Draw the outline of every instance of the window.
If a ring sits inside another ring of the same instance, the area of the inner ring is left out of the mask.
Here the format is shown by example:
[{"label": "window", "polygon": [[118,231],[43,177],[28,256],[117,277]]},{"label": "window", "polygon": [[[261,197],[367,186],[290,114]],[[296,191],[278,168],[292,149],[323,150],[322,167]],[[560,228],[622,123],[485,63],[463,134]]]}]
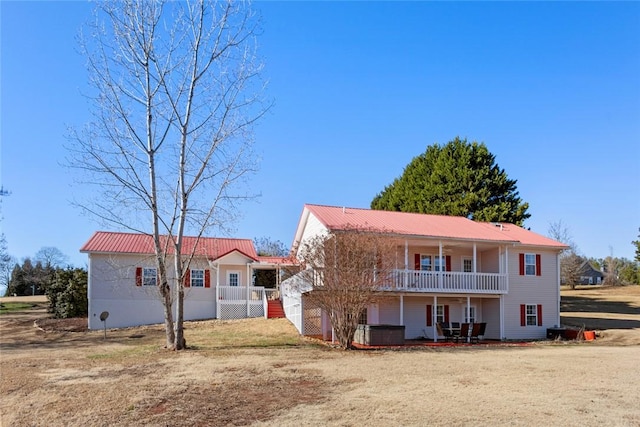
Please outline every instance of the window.
[{"label": "window", "polygon": [[145,286],[156,286],[157,284],[157,269],[155,268],[143,268],[142,275],[142,284]]},{"label": "window", "polygon": [[463,272],[467,272],[468,273],[473,272],[473,260],[470,258],[463,258]]},{"label": "window", "polygon": [[475,323],[476,321],[476,308],[475,306],[471,306],[467,307],[466,304],[463,309],[463,316],[465,323]]},{"label": "window", "polygon": [[537,326],[538,322],[537,315],[537,305],[526,304],[526,325],[529,326]]},{"label": "window", "polygon": [[519,253],[519,274],[522,276],[541,276],[541,254],[525,253]]},{"label": "window", "polygon": [[445,256],[441,257],[429,255],[424,255],[420,254],[419,257],[420,262],[419,265],[421,271],[446,271],[446,267],[447,265]]},{"label": "window", "polygon": [[239,284],[239,276],[240,276],[239,272],[229,272],[228,275],[228,286],[238,286]]},{"label": "window", "polygon": [[446,321],[445,318],[445,314],[444,305],[437,305],[436,308],[436,322],[441,323]]},{"label": "window", "polygon": [[521,326],[542,326],[542,305],[538,304],[520,304]]},{"label": "window", "polygon": [[534,254],[530,254],[526,253],[524,257],[525,273],[525,275],[530,276],[535,276],[536,274],[536,255]]},{"label": "window", "polygon": [[191,287],[204,287],[204,270],[200,269],[192,269],[190,275],[190,283]]},{"label": "window", "polygon": [[432,260],[430,255],[420,255],[420,270],[423,271],[431,271],[432,269]]}]

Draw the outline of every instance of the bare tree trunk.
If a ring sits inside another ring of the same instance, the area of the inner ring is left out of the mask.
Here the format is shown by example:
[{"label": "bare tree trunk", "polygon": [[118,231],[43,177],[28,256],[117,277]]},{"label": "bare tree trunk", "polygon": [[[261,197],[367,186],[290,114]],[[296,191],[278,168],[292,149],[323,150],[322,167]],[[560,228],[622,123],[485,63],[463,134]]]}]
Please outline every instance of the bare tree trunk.
[{"label": "bare tree trunk", "polygon": [[[250,151],[253,124],[270,108],[262,105],[261,94],[265,86],[260,77],[262,66],[257,59],[255,42],[257,22],[249,4],[244,2],[198,0],[186,2],[124,0],[117,2],[101,2],[96,10],[96,21],[81,47],[87,58],[91,83],[96,90],[92,112],[94,119],[84,131],[71,133],[73,157],[68,164],[88,174],[87,181],[103,189],[91,202],[79,205],[86,211],[111,224],[153,237],[158,293],[164,309],[167,348],[179,350],[185,347],[183,330],[185,290],[183,281],[197,248],[197,240],[209,230],[226,231],[226,224],[233,220],[237,202],[252,196],[230,193],[231,187],[254,169]],[[190,231],[197,237],[191,253],[184,253],[184,235]]]}]

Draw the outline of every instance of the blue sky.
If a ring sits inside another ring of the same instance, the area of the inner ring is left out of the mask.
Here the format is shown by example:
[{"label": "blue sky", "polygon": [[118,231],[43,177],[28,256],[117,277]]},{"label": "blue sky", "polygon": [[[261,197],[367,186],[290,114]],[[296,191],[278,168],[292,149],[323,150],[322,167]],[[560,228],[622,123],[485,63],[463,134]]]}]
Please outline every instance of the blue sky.
[{"label": "blue sky", "polygon": [[[320,2],[258,2],[254,5],[262,14],[264,33],[259,40],[269,82],[268,94],[276,104],[257,128],[255,149],[261,156],[261,168],[249,184],[261,197],[242,206],[243,215],[233,235],[248,238],[267,236],[290,245],[304,202],[368,208],[372,198],[402,172],[404,167],[432,143],[445,143],[457,136],[485,143],[512,180],[516,179],[521,198],[530,203],[531,218],[524,225],[545,235],[551,222],[564,221],[582,253],[594,257],[617,256],[631,258],[640,223],[640,3],[634,2]],[[80,126],[88,120],[84,60],[78,53],[74,35],[90,16],[91,5],[84,2],[1,2],[1,183],[12,195],[2,198],[2,230],[6,234],[10,253],[18,258],[34,255],[42,246],[57,246],[81,267],[87,260],[78,250],[99,226],[69,202],[93,189],[74,184],[74,172],[59,165],[65,160],[64,137],[67,126]]]}]

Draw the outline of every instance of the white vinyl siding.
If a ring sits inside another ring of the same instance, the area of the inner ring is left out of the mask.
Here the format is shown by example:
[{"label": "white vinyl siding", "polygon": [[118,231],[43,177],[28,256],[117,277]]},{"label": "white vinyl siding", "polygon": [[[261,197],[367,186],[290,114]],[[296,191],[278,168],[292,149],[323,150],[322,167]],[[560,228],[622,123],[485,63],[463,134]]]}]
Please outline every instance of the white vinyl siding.
[{"label": "white vinyl siding", "polygon": [[[137,266],[142,266],[142,276],[145,268],[152,269],[148,256],[101,254],[90,254],[89,259],[89,273],[88,296],[89,309],[88,322],[89,329],[102,329],[103,325],[99,318],[100,312],[107,311],[111,314],[106,322],[107,327],[115,328],[160,323],[164,321],[163,307],[158,295],[156,286],[134,286]],[[196,292],[190,291],[185,294],[184,311],[185,320],[211,319],[216,317],[216,303],[214,291],[208,292]],[[196,259],[194,265],[198,268],[205,268],[207,261]],[[173,276],[167,278],[172,281]]]},{"label": "white vinyl siding", "polygon": [[[514,249],[510,248],[508,261],[509,271],[509,293],[504,296],[504,339],[544,339],[546,335],[546,328],[557,326],[559,321],[559,291],[558,276],[557,253],[553,251],[546,251],[538,249]],[[519,275],[519,257],[519,253],[541,254],[541,276]],[[542,315],[542,326],[521,326],[521,304],[537,304],[543,306]]]}]

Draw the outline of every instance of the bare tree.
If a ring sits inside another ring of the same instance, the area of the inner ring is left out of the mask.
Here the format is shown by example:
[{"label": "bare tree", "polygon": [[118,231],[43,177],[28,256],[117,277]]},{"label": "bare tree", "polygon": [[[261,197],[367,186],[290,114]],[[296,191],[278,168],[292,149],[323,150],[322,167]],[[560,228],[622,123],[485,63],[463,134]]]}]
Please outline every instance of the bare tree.
[{"label": "bare tree", "polygon": [[345,349],[351,348],[354,334],[360,317],[364,310],[379,297],[382,286],[391,286],[390,275],[395,263],[395,247],[389,236],[365,229],[354,228],[325,235],[319,235],[304,242],[297,252],[304,270],[300,273],[306,283],[311,284],[311,290],[305,294],[309,301],[329,314],[334,332],[340,346]]},{"label": "bare tree", "polygon": [[580,274],[584,260],[578,253],[578,249],[573,239],[568,226],[561,220],[549,224],[548,236],[570,247],[564,250],[560,254],[560,267],[561,283],[570,286],[573,290],[580,281]]},{"label": "bare tree", "polygon": [[192,259],[200,246],[196,242],[191,249],[183,247],[183,237],[188,234],[200,238],[207,231],[225,232],[236,217],[238,202],[252,195],[240,192],[239,186],[247,174],[253,171],[252,126],[268,108],[263,99],[264,82],[260,78],[261,64],[257,56],[256,36],[258,30],[256,16],[248,3],[231,1],[210,1],[170,2],[139,0],[127,0],[120,2],[104,2],[99,5],[91,32],[81,39],[82,52],[87,56],[91,85],[95,91],[92,97],[93,119],[83,131],[71,131],[71,165],[86,172],[85,182],[95,184],[99,190],[93,200],[78,202],[81,207],[106,223],[152,236],[158,275],[158,292],[164,307],[167,348],[178,349],[184,348],[183,325],[184,280]]},{"label": "bare tree", "polygon": [[619,260],[613,255],[613,249],[610,245],[609,249],[610,255],[604,259],[604,275],[603,286],[617,286],[621,285],[619,278],[619,274],[620,264]]},{"label": "bare tree", "polygon": [[68,263],[69,258],[61,250],[56,247],[50,247],[42,247],[35,255],[34,260],[41,262],[43,266],[48,267],[62,267]]}]

